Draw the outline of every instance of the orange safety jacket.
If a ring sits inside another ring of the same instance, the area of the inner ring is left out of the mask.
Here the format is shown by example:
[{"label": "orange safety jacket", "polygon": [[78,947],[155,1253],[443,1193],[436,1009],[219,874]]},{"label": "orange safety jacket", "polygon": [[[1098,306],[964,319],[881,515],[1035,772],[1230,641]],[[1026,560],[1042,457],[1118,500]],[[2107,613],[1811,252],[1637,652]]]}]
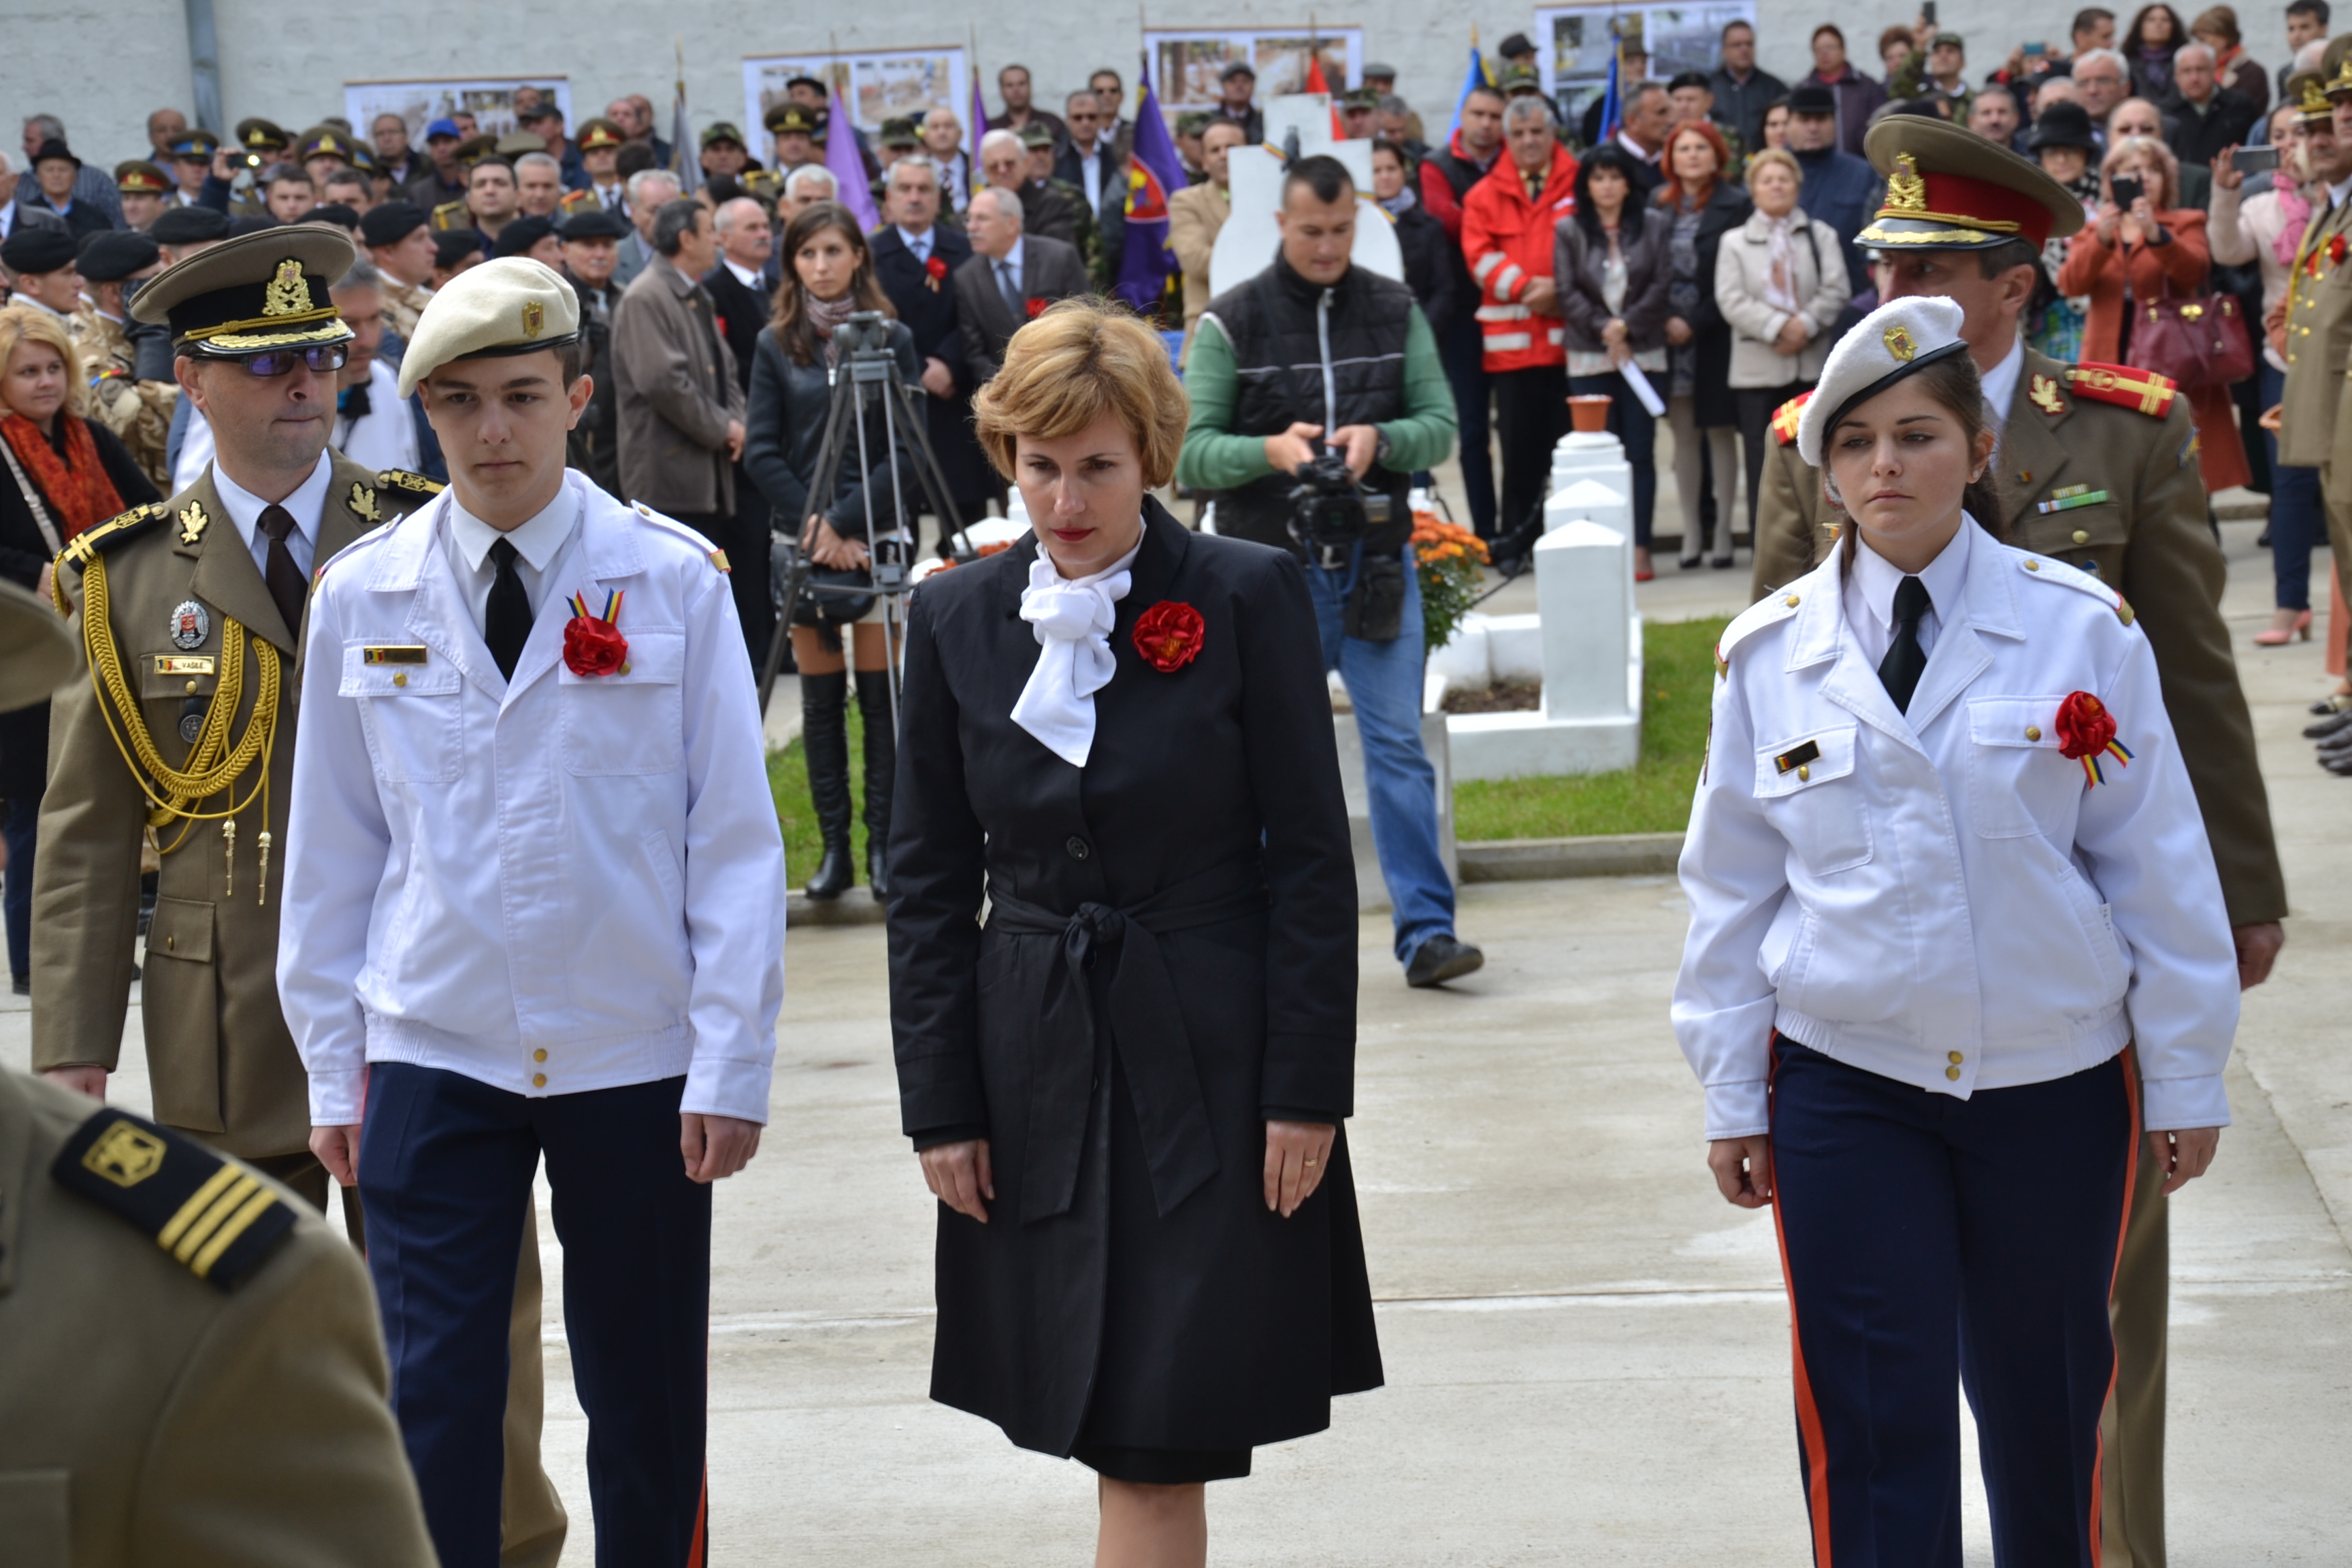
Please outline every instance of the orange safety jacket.
[{"label": "orange safety jacket", "polygon": [[1523,302],[1530,282],[1553,278],[1555,226],[1574,212],[1578,161],[1564,149],[1556,146],[1539,199],[1530,199],[1526,180],[1507,153],[1469,193],[1465,202],[1461,245],[1481,301],[1475,316],[1481,325],[1484,369],[1491,374],[1565,363],[1562,317],[1534,315]]}]

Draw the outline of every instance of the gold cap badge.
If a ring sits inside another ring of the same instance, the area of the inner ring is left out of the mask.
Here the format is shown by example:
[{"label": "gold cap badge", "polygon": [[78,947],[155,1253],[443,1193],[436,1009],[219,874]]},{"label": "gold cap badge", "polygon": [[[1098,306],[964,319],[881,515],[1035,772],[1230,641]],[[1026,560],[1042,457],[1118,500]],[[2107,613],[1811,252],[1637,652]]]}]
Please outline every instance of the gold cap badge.
[{"label": "gold cap badge", "polygon": [[1906,363],[1915,359],[1917,351],[1915,342],[1906,328],[1898,325],[1886,329],[1883,334],[1885,343],[1891,356],[1898,362]]},{"label": "gold cap badge", "polygon": [[527,338],[536,338],[543,331],[545,315],[543,305],[536,300],[523,302],[520,313],[523,332]]},{"label": "gold cap badge", "polygon": [[268,287],[263,308],[265,318],[310,313],[312,308],[301,262],[290,258],[280,262],[272,281]]}]

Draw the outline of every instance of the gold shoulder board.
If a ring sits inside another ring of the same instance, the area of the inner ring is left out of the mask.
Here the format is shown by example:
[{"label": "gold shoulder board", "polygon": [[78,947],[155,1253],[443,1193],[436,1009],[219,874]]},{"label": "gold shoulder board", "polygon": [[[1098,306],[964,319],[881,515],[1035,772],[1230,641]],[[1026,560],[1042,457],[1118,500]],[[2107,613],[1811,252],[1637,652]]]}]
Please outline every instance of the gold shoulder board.
[{"label": "gold shoulder board", "polygon": [[120,1110],[106,1109],[90,1117],[71,1135],[50,1167],[57,1182],[126,1221],[191,1272],[225,1291],[236,1289],[284,1239],[296,1221],[292,1208],[247,1166],[183,1135]]}]

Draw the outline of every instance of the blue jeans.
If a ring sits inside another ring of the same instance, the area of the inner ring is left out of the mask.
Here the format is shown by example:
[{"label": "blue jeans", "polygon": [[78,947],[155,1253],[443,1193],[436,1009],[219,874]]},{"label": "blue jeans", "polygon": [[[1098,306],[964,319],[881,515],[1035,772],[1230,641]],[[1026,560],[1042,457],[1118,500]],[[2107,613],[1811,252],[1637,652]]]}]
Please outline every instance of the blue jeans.
[{"label": "blue jeans", "polygon": [[[2326,516],[2317,469],[2280,465],[2276,435],[2265,432],[2273,476],[2269,527],[2273,564],[2275,605],[2278,608],[2301,611],[2311,608],[2309,583],[2311,552],[2326,538]],[[2261,363],[2261,401],[2265,408],[2277,405],[2283,395],[2284,373],[2270,364],[2266,356]]]},{"label": "blue jeans", "polygon": [[0,875],[0,909],[4,909],[7,953],[12,978],[29,975],[29,923],[36,857],[36,829],[41,801],[38,795],[29,798],[0,800],[0,839],[5,840],[6,868]]},{"label": "blue jeans", "polygon": [[1354,708],[1364,757],[1373,841],[1392,906],[1395,956],[1405,963],[1426,939],[1454,930],[1454,895],[1438,845],[1434,772],[1421,742],[1423,655],[1423,616],[1417,572],[1408,545],[1404,550],[1405,588],[1400,636],[1388,643],[1344,636],[1343,609],[1360,559],[1360,545],[1346,570],[1334,572],[1309,563],[1307,574],[1328,670],[1340,671]]},{"label": "blue jeans", "polygon": [[1646,410],[1622,376],[1613,372],[1595,376],[1569,377],[1570,394],[1609,395],[1612,401],[1608,428],[1622,440],[1632,472],[1634,543],[1644,550],[1651,546],[1657,481],[1654,454],[1655,418]]}]

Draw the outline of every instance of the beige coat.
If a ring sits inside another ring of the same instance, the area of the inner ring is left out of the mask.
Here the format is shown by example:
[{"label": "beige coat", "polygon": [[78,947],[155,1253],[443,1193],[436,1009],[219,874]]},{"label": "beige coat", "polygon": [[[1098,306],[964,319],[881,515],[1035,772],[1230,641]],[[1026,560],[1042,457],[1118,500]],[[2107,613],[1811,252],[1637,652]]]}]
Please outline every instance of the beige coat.
[{"label": "beige coat", "polygon": [[1831,346],[1827,333],[1852,297],[1840,237],[1828,225],[1810,220],[1800,206],[1790,214],[1790,240],[1795,277],[1793,291],[1811,332],[1807,344],[1796,356],[1780,354],[1773,346],[1790,313],[1769,302],[1772,222],[1759,211],[1721,239],[1714,282],[1718,308],[1734,331],[1728,382],[1733,388],[1762,390],[1819,380]]},{"label": "beige coat", "polygon": [[1230,194],[1210,181],[1172,193],[1169,197],[1170,243],[1183,273],[1184,353],[1187,356],[1193,331],[1211,297],[1210,267],[1214,243],[1231,212]]},{"label": "beige coat", "polygon": [[728,425],[745,416],[745,398],[731,352],[718,331],[714,304],[701,283],[681,272],[666,258],[657,257],[626,289],[613,317],[611,364],[617,412],[617,458],[622,493],[627,499],[678,516],[731,515],[735,508],[733,464],[727,451]]},{"label": "beige coat", "polygon": [[2352,353],[2352,266],[2334,259],[2333,239],[2347,236],[2352,204],[2343,204],[2323,215],[2314,214],[2299,248],[2298,263],[2289,279],[2284,321],[2286,371],[2282,401],[2279,460],[2284,465],[2321,468],[2331,461],[2337,407],[2345,386],[2348,353]]}]

